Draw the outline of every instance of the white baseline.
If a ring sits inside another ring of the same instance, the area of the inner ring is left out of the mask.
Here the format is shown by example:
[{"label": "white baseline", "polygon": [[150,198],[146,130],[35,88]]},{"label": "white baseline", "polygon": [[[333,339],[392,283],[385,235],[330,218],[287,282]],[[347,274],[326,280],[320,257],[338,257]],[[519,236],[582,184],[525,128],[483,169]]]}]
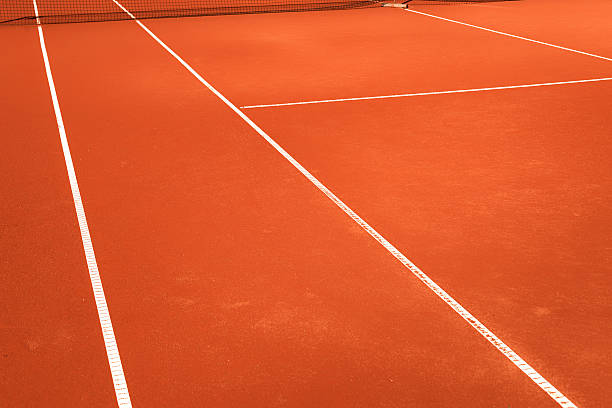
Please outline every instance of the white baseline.
[{"label": "white baseline", "polygon": [[173,57],[203,85],[207,88],[256,132],[348,216],[378,242],[393,256],[468,323],[500,352],[505,356],[535,383],[539,387],[549,395],[559,406],[566,408],[578,408],[572,402],[517,354],[470,313],[460,304],[414,264],[403,254],[341,200],[306,169],[283,148],[245,114],[207,81],[202,76],[131,13],[116,0],[112,0],[125,12],[154,40]]},{"label": "white baseline", "polygon": [[327,103],[369,100],[386,99],[423,96],[464,93],[490,91],[512,89],[540,87],[548,86],[598,82],[612,80],[612,77],[577,80],[529,84],[479,88],[461,89],[457,90],[437,91],[384,95],[376,96],[360,97],[329,99],[305,101],[270,104],[249,105],[243,106],[240,109],[248,109],[261,108],[303,105]]}]

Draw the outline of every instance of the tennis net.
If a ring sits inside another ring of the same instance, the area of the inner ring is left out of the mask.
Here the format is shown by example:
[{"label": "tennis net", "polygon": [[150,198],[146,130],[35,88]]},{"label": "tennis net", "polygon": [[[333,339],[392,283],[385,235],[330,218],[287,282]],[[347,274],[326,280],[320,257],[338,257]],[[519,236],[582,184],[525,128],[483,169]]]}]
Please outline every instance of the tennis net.
[{"label": "tennis net", "polygon": [[[0,0],[0,24],[43,24],[123,20],[133,18],[119,6],[121,5],[135,17],[139,19],[169,17],[178,17],[258,13],[271,13],[326,10],[335,10],[381,6],[386,3],[400,4],[404,0],[387,0],[386,2],[373,0],[115,0]],[[413,0],[405,4],[432,3],[475,3],[497,1],[501,0]],[[34,12],[36,6],[38,13]]]}]

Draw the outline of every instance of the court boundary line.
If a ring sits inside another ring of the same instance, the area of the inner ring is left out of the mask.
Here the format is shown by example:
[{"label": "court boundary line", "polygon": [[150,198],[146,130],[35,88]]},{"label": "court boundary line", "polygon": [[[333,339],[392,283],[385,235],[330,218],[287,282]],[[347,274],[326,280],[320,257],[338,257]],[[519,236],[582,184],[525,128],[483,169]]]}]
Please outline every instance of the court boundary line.
[{"label": "court boundary line", "polygon": [[516,85],[476,88],[461,89],[457,90],[437,91],[410,93],[382,95],[376,96],[341,98],[304,101],[282,103],[270,104],[246,105],[239,108],[244,109],[264,108],[316,104],[342,102],[370,100],[387,99],[422,96],[479,92],[513,89],[529,88],[559,85],[600,82],[612,80],[612,77],[604,77],[591,79],[551,82],[531,84]]},{"label": "court boundary line", "polygon": [[437,19],[462,25],[486,31],[509,37],[523,40],[559,49],[592,57],[608,61],[612,61],[612,58],[607,57],[574,49],[549,43],[542,41],[536,40],[521,36],[500,31],[476,25],[431,14],[406,8],[405,11],[430,17]]},{"label": "court boundary line", "polygon": [[324,194],[338,207],[387,250],[392,255],[419,279],[500,352],[505,356],[556,402],[563,408],[578,408],[573,403],[508,346],[502,341],[427,275],[422,271],[403,254],[349,207],[329,189],[314,176],[243,112],[207,81],[193,68],[146,26],[116,0],[112,0],[125,12],[152,38],[173,57],[203,85],[254,130],[318,189]]},{"label": "court boundary line", "polygon": [[39,14],[36,0],[32,0],[36,18],[40,44],[49,88],[59,133],[65,163],[67,171],[83,247],[99,319],[117,402],[120,408],[131,408],[132,406],[128,388],[120,357],[117,343],[95,255],[74,166],[69,146],[66,132],[52,73],[42,26],[39,19]]}]

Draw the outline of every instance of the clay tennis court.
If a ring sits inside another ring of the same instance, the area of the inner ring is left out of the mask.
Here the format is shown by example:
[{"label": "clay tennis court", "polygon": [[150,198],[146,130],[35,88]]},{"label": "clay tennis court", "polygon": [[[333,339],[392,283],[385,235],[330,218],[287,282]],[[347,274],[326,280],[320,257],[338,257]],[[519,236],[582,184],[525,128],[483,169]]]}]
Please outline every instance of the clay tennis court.
[{"label": "clay tennis court", "polygon": [[[328,2],[307,11],[242,9],[238,12],[200,11],[180,12],[149,14],[141,6],[167,0],[78,0],[79,11],[58,13],[65,0],[0,0],[0,62],[2,159],[0,163],[0,407],[607,407],[612,384],[610,279],[612,214],[612,33],[610,1],[529,0],[470,3],[415,1],[401,7],[383,7],[377,2]],[[237,1],[253,8],[270,1]]]}]

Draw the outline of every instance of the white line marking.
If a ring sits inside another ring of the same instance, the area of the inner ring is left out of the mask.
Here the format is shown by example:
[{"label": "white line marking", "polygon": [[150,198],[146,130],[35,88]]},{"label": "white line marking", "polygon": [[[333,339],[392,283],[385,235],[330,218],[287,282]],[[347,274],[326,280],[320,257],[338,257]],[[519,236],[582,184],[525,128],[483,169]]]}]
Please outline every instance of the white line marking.
[{"label": "white line marking", "polygon": [[73,199],[89,274],[100,323],[108,361],[113,382],[118,406],[122,408],[132,408],[131,402],[115,336],[98,268],[82,201],[65,129],[48,57],[42,26],[40,22],[36,0],[33,0],[34,8],[37,19],[39,39],[54,110]]},{"label": "white line marking", "polygon": [[241,109],[263,108],[315,104],[352,101],[385,99],[422,96],[477,92],[512,89],[538,87],[571,84],[610,81],[612,77],[601,78],[555,82],[518,85],[466,89],[442,91],[421,92],[417,93],[396,94],[376,96],[362,97],[345,98],[305,101],[284,103],[252,105],[242,106]]},{"label": "white line marking", "polygon": [[222,94],[209,83],[185,61],[131,13],[115,0],[112,0],[122,9],[133,18],[135,22],[199,81],[223,102],[264,139],[336,205],[379,243],[458,314],[499,351],[504,355],[563,408],[577,408],[574,404],[488,329],[453,298],[448,294],[387,240],[343,202],[330,190],[317,179],[265,132]]},{"label": "white line marking", "polygon": [[592,57],[609,61],[612,61],[612,58],[602,56],[595,54],[585,52],[574,49],[540,41],[536,40],[491,29],[463,22],[442,17],[431,14],[418,11],[411,9],[405,9],[405,11],[422,15],[470,27],[494,33],[506,36],[531,42],[551,47]]}]

